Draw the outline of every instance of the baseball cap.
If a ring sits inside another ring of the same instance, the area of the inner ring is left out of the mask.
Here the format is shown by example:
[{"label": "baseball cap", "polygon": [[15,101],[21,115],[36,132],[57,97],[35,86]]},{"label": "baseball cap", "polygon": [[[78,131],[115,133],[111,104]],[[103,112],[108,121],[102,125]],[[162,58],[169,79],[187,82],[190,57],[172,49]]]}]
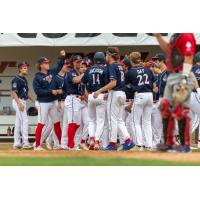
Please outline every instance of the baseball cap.
[{"label": "baseball cap", "polygon": [[194,63],[200,62],[200,52],[197,52],[194,57]]},{"label": "baseball cap", "polygon": [[37,59],[37,63],[40,64],[44,62],[49,62],[48,58],[44,57],[46,56],[42,56]]},{"label": "baseball cap", "polygon": [[166,61],[166,57],[164,53],[158,53],[153,57],[152,58],[153,62],[155,60],[164,61],[165,62]]},{"label": "baseball cap", "polygon": [[82,57],[79,55],[75,55],[74,57],[73,55],[73,60],[72,58],[73,62],[77,62],[78,63],[82,61]]},{"label": "baseball cap", "polygon": [[71,63],[70,59],[65,59],[64,61],[64,65],[70,65]]},{"label": "baseball cap", "polygon": [[128,58],[124,58],[122,61],[124,64],[125,65],[128,67],[132,66],[131,65],[131,63],[129,59]]},{"label": "baseball cap", "polygon": [[96,64],[105,64],[106,60],[105,59],[105,54],[102,52],[97,52],[94,54],[94,58],[93,59]]},{"label": "baseball cap", "polygon": [[29,67],[30,65],[25,61],[20,62],[17,66],[18,68],[25,67]]}]

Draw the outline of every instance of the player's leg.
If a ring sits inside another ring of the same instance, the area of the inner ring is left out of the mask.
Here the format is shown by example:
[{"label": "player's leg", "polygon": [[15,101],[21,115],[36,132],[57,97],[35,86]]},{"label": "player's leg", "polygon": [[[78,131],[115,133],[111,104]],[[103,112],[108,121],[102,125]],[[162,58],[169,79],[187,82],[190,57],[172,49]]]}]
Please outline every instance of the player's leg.
[{"label": "player's leg", "polygon": [[63,149],[68,149],[67,145],[68,141],[67,134],[68,125],[67,112],[67,108],[64,103],[63,113],[64,111],[63,115],[63,119],[62,132],[61,145]]},{"label": "player's leg", "polygon": [[142,129],[144,133],[146,141],[145,147],[149,149],[149,148],[151,149],[153,145],[152,141],[153,139],[152,132],[151,119],[153,104],[153,97],[152,93],[146,93],[145,95],[144,93],[146,100],[147,100],[143,109],[142,124]]},{"label": "player's leg", "polygon": [[115,115],[117,122],[117,131],[119,131],[122,135],[122,139],[123,137],[124,142],[122,150],[127,150],[131,149],[134,145],[131,139],[126,127],[125,122],[122,118],[123,117],[125,101],[126,101],[126,97],[125,93],[121,91],[117,91],[116,93],[115,91],[116,96],[116,100],[115,105],[117,105],[118,109]]},{"label": "player's leg", "polygon": [[56,101],[54,102],[52,102],[51,107],[49,113],[51,119],[53,123],[54,132],[58,140],[60,146],[61,142],[61,137],[62,133],[61,126],[58,116],[57,108],[56,105]]},{"label": "player's leg", "polygon": [[29,144],[28,135],[28,118],[26,108],[26,101],[22,101],[22,102],[24,106],[24,111],[19,113],[21,113],[21,118],[22,122],[21,120],[22,126],[22,141],[23,145],[22,148],[25,149],[30,149],[33,147]]},{"label": "player's leg", "polygon": [[140,148],[141,146],[142,148],[144,144],[143,143],[143,133],[141,121],[143,113],[143,103],[144,99],[142,98],[140,94],[136,94],[135,97],[133,107],[133,123],[136,139],[136,145]]},{"label": "player's leg", "polygon": [[95,140],[95,150],[99,150],[100,148],[100,139],[103,133],[104,126],[105,122],[106,112],[106,101],[103,99],[104,97],[103,93],[101,96],[100,94],[97,101],[96,112],[96,123]]},{"label": "player's leg", "polygon": [[67,128],[68,140],[68,147],[70,148],[74,148],[74,140],[78,127],[79,129],[81,117],[80,112],[81,105],[80,101],[81,101],[80,99],[73,95],[66,97],[66,101],[65,103],[67,107],[68,129]]},{"label": "player's leg", "polygon": [[96,99],[93,98],[93,94],[89,94],[88,101],[88,117],[89,123],[88,127],[89,135],[90,145],[89,145],[91,150],[92,149],[93,149],[95,144],[94,137],[95,137],[96,127],[97,124],[95,123],[97,122],[96,115]]},{"label": "player's leg", "polygon": [[36,149],[40,150],[40,144],[41,146],[40,140],[41,142],[42,131],[45,124],[48,118],[50,107],[51,109],[51,103],[38,103],[38,124],[36,128],[35,137],[36,138],[35,141],[35,149],[38,150]]},{"label": "player's leg", "polygon": [[89,122],[88,117],[88,108],[86,104],[82,109],[81,115],[82,117],[82,132],[81,137],[79,142],[82,149],[84,150],[88,150],[88,146],[86,142],[89,134],[88,131]]},{"label": "player's leg", "polygon": [[20,148],[22,147],[21,142],[20,131],[21,133],[21,116],[20,111],[17,104],[15,100],[13,100],[12,104],[14,109],[16,112],[15,124],[14,135],[14,141],[13,148],[15,149]]}]

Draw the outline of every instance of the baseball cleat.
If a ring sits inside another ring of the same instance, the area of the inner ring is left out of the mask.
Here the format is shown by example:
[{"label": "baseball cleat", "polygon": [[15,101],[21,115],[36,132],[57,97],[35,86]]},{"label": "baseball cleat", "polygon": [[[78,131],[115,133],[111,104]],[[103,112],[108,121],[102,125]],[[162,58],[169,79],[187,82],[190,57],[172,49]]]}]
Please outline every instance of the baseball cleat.
[{"label": "baseball cleat", "polygon": [[188,153],[192,152],[191,148],[189,146],[185,146],[182,151],[182,153]]},{"label": "baseball cleat", "polygon": [[99,142],[95,142],[94,150],[98,151],[99,149],[100,151],[100,146]]},{"label": "baseball cleat", "polygon": [[106,147],[102,149],[105,151],[113,151],[117,150],[117,147],[115,146],[109,145]]},{"label": "baseball cleat", "polygon": [[59,145],[55,145],[57,146],[53,146],[53,150],[63,150],[63,148]]},{"label": "baseball cleat", "polygon": [[69,147],[66,145],[61,145],[62,149],[65,150],[69,150]]},{"label": "baseball cleat", "polygon": [[24,144],[22,147],[22,149],[27,150],[33,149],[33,146],[29,144]]},{"label": "baseball cleat", "polygon": [[37,147],[34,147],[34,150],[37,151],[43,151],[45,149],[40,146]]},{"label": "baseball cleat", "polygon": [[135,145],[132,140],[131,142],[130,140],[130,142],[126,143],[128,142],[124,143],[124,144],[122,148],[123,152],[124,151],[132,149]]},{"label": "baseball cleat", "polygon": [[200,148],[200,142],[198,142],[197,147]]},{"label": "baseball cleat", "polygon": [[51,143],[47,142],[46,143],[46,148],[49,150],[53,150],[53,147]]},{"label": "baseball cleat", "polygon": [[172,153],[176,153],[177,151],[171,146],[167,146],[164,148],[164,152]]},{"label": "baseball cleat", "polygon": [[132,148],[131,151],[144,151],[144,148],[141,146],[136,146]]},{"label": "baseball cleat", "polygon": [[89,149],[86,143],[80,143],[79,146],[80,149],[85,150],[89,150]]},{"label": "baseball cleat", "polygon": [[18,150],[22,148],[22,146],[20,145],[13,145],[13,149],[16,150]]},{"label": "baseball cleat", "polygon": [[94,150],[95,143],[94,140],[91,140],[89,146],[89,150]]}]

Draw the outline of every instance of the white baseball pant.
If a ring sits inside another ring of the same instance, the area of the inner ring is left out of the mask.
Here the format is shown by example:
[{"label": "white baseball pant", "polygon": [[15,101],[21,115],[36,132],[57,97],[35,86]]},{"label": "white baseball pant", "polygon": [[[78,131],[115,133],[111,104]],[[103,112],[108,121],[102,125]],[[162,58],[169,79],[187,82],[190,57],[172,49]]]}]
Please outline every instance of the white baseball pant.
[{"label": "white baseball pant", "polygon": [[23,112],[19,110],[19,108],[15,100],[13,99],[12,103],[14,110],[15,108],[16,114],[15,126],[14,135],[14,145],[12,146],[20,146],[21,144],[21,134],[22,136],[22,143],[26,145],[27,144],[29,144],[28,137],[28,118],[26,108],[26,101],[21,99],[20,100],[21,102],[24,106],[24,110]]},{"label": "white baseball pant", "polygon": [[122,138],[124,138],[124,140],[130,138],[129,134],[125,125],[125,123],[122,118],[123,116],[123,111],[126,99],[126,96],[124,92],[122,91],[116,91],[112,90],[108,92],[107,109],[108,120],[109,130],[109,141],[115,143],[117,143],[117,136],[119,132],[122,133]]},{"label": "white baseball pant", "polygon": [[104,99],[104,94],[100,94],[97,98],[94,98],[93,95],[94,93],[90,94],[89,93],[88,100],[88,110],[89,124],[88,128],[89,132],[89,137],[91,138],[92,136],[95,140],[96,141],[100,141],[100,137],[102,136],[103,132],[104,125],[105,121],[106,111],[106,102]]},{"label": "white baseball pant", "polygon": [[159,107],[160,105],[160,101],[159,101],[153,104],[153,106],[151,119],[152,127],[153,143],[153,148],[156,148],[159,143],[160,145],[162,138],[163,134],[163,130],[162,119]]},{"label": "white baseball pant", "polygon": [[136,138],[136,145],[139,146],[152,147],[152,134],[151,117],[153,105],[153,94],[149,92],[150,93],[136,93],[135,95],[133,109],[133,121]]}]

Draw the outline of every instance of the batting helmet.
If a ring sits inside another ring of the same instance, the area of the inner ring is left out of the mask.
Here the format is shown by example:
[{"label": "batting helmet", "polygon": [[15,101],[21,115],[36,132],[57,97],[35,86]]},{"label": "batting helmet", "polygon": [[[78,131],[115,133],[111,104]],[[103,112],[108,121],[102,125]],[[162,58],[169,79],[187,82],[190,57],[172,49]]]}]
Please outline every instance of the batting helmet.
[{"label": "batting helmet", "polygon": [[105,54],[102,52],[96,52],[93,59],[94,61],[94,63],[99,64],[105,64]]}]

